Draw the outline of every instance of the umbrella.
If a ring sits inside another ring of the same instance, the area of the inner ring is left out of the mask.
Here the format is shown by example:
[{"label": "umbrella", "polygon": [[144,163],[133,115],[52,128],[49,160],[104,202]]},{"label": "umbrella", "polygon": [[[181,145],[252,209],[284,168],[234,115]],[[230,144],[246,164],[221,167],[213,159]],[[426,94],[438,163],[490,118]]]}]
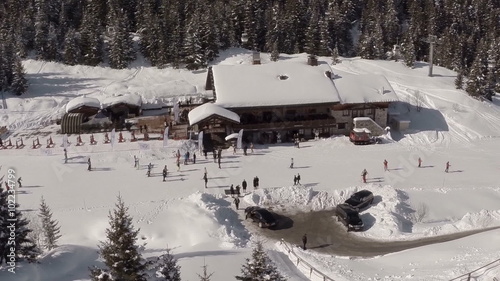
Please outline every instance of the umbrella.
[{"label": "umbrella", "polygon": [[231,139],[234,139],[239,137],[239,134],[238,133],[235,133],[231,134],[225,137],[226,142],[227,141]]}]

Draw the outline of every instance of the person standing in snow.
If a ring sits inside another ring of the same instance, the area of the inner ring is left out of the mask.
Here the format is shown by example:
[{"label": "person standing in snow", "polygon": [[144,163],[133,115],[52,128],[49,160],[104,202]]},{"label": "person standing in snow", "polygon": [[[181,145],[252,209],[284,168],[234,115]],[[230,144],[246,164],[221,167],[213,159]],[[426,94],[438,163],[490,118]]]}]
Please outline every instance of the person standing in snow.
[{"label": "person standing in snow", "polygon": [[167,181],[166,180],[168,170],[167,169],[167,165],[165,165],[163,171],[163,182]]},{"label": "person standing in snow", "polygon": [[293,168],[294,162],[293,158],[291,158],[290,168]]},{"label": "person standing in snow", "polygon": [[208,178],[207,174],[205,171],[203,178],[205,184],[205,188],[207,188]]},{"label": "person standing in snow", "polygon": [[294,175],[294,185],[293,183],[294,187],[297,183],[297,177],[298,176]]},{"label": "person standing in snow", "polygon": [[418,166],[420,169],[422,161],[420,157],[418,159]]},{"label": "person standing in snow", "polygon": [[177,170],[179,173],[180,169],[180,160],[178,157],[176,162],[177,166],[178,169]]},{"label": "person standing in snow", "polygon": [[217,155],[215,149],[213,151],[213,158],[215,164],[217,160]]},{"label": "person standing in snow", "polygon": [[242,183],[242,188],[244,193],[246,193],[247,184],[246,180],[243,180]]},{"label": "person standing in snow", "polygon": [[301,178],[299,172],[297,175],[297,184],[300,185],[300,182]]},{"label": "person standing in snow", "polygon": [[17,181],[17,182],[20,188],[21,186],[22,188],[22,182],[21,184],[22,179],[20,176]]},{"label": "person standing in snow", "polygon": [[135,154],[134,157],[134,168],[139,168],[139,159]]},{"label": "person standing in snow", "polygon": [[152,168],[151,163],[149,163],[147,169],[147,176],[150,177],[151,176],[151,172]]},{"label": "person standing in snow", "polygon": [[303,250],[306,250],[307,238],[307,234],[304,234],[302,238]]},{"label": "person standing in snow", "polygon": [[67,150],[65,147],[64,150],[65,163],[67,163],[68,158],[67,155]]},{"label": "person standing in snow", "polygon": [[385,158],[383,163],[384,167],[384,171],[388,171],[388,162]]},{"label": "person standing in snow", "polygon": [[451,167],[450,163],[449,165],[449,160],[446,164],[445,172],[448,173],[449,171],[449,167]]},{"label": "person standing in snow", "polygon": [[362,176],[363,183],[366,183],[366,178],[367,174],[368,174],[366,169],[365,168],[362,172],[361,176]]},{"label": "person standing in snow", "polygon": [[240,200],[237,196],[234,200],[234,204],[235,204],[237,211],[239,208],[239,206]]},{"label": "person standing in snow", "polygon": [[240,190],[241,188],[238,184],[236,187],[236,194],[238,198],[240,195]]},{"label": "person standing in snow", "polygon": [[234,197],[235,191],[233,185],[234,184],[231,184],[230,189],[231,198],[232,197]]},{"label": "person standing in snow", "polygon": [[220,170],[221,168],[221,159],[219,156],[218,161],[218,166]]},{"label": "person standing in snow", "polygon": [[256,176],[254,179],[254,187],[255,189],[259,187],[259,178]]},{"label": "person standing in snow", "polygon": [[91,160],[89,156],[87,163],[88,163],[88,171],[91,171]]},{"label": "person standing in snow", "polygon": [[196,153],[193,153],[193,164],[196,164]]}]

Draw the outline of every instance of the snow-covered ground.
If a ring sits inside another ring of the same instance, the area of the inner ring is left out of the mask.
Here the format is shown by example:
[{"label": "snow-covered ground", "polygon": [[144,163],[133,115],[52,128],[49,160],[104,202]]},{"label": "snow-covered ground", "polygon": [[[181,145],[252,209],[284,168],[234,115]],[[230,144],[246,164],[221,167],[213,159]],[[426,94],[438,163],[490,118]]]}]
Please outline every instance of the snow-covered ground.
[{"label": "snow-covered ground", "polygon": [[[28,281],[88,280],[88,266],[102,264],[97,255],[97,246],[108,226],[108,213],[114,206],[118,195],[122,196],[140,232],[139,244],[144,245],[144,256],[151,257],[161,255],[168,246],[181,264],[182,279],[195,281],[206,262],[214,280],[233,280],[250,254],[253,240],[265,239],[270,255],[289,280],[309,280],[309,270],[296,266],[296,257],[290,256],[281,243],[260,237],[245,228],[243,211],[237,211],[223,192],[230,184],[240,184],[244,178],[250,184],[255,175],[260,178],[260,189],[245,196],[241,205],[281,206],[290,210],[303,211],[331,209],[354,191],[365,188],[374,192],[378,202],[361,214],[369,226],[365,231],[349,234],[384,241],[400,241],[500,226],[500,189],[498,177],[500,170],[500,102],[479,102],[454,88],[455,72],[434,66],[434,77],[428,77],[425,64],[411,70],[396,62],[363,60],[354,58],[333,66],[334,75],[372,73],[385,75],[401,100],[391,110],[399,111],[401,117],[411,120],[409,131],[387,135],[383,145],[354,146],[343,136],[301,143],[300,150],[288,144],[257,146],[255,152],[247,156],[224,150],[221,169],[211,160],[198,155],[197,164],[184,166],[177,173],[173,152],[186,147],[184,142],[170,140],[165,149],[160,141],[137,143],[102,144],[103,135],[97,134],[98,146],[88,146],[88,135],[81,136],[87,144],[78,148],[72,144],[68,149],[69,162],[65,164],[61,144],[62,136],[52,134],[56,147],[52,149],[30,149],[33,137],[23,140],[27,147],[0,151],[0,176],[6,174],[7,168],[14,167],[24,180],[17,199],[27,216],[35,216],[42,195],[61,224],[60,247],[44,255],[39,264],[18,264],[16,274],[0,269],[0,280]],[[65,110],[66,103],[76,96],[85,94],[100,100],[115,94],[139,93],[146,102],[203,94],[206,72],[153,68],[139,62],[127,70],[115,70],[105,67],[67,66],[56,63],[28,60],[24,63],[31,86],[26,96],[6,98],[7,109],[0,109],[0,126],[8,126],[13,135],[27,135],[41,131],[55,131],[55,125],[40,130],[40,124],[48,124]],[[334,280],[448,280],[499,259],[500,229],[494,229],[451,241],[370,258],[354,258],[327,255],[295,249],[294,253]],[[233,49],[222,54],[217,63],[226,64],[249,63],[252,53],[241,49]],[[500,267],[490,266],[474,275],[476,281],[500,279]],[[154,163],[153,177],[148,178],[144,167],[139,170],[133,168],[133,155],[139,156],[141,165]],[[166,182],[162,182],[161,168],[167,164],[170,172]],[[302,186],[291,186],[295,173],[301,173]],[[204,188],[202,177],[205,166],[209,173],[208,189]],[[307,55],[283,56],[288,60],[306,61]],[[369,183],[361,183],[360,173],[366,167]],[[421,95],[422,110],[417,113],[415,95]],[[87,157],[91,157],[95,171],[87,172]],[[383,159],[389,162],[389,172],[383,172]],[[447,161],[451,164],[450,173],[443,172]],[[287,168],[293,156],[296,169]],[[419,157],[423,159],[422,168],[415,167]],[[75,142],[77,136],[70,136],[70,141]],[[320,241],[308,241],[312,245]]]}]

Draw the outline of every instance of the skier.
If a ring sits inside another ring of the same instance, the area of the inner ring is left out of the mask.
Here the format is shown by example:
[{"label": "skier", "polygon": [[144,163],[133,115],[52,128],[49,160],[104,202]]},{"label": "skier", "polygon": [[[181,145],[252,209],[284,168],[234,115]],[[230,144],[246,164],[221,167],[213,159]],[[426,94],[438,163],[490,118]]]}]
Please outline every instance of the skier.
[{"label": "skier", "polygon": [[297,177],[298,176],[294,175],[294,185],[293,183],[294,187],[297,183]]},{"label": "skier", "polygon": [[189,156],[189,152],[186,152],[184,156],[184,165],[187,165],[188,163]]},{"label": "skier", "polygon": [[234,204],[235,204],[237,211],[239,208],[239,206],[240,200],[237,196],[234,200]]},{"label": "skier", "polygon": [[302,238],[303,248],[305,250],[306,250],[307,238],[307,234],[304,234]]},{"label": "skier", "polygon": [[67,163],[68,158],[67,155],[67,150],[65,147],[64,150],[65,163]]},{"label": "skier", "polygon": [[219,156],[218,161],[218,166],[220,170],[221,168],[221,159]]},{"label": "skier", "polygon": [[231,198],[232,197],[234,197],[235,191],[233,185],[234,184],[231,184],[230,189]]},{"label": "skier", "polygon": [[213,151],[213,157],[214,163],[216,163],[217,157],[217,155],[215,149]]},{"label": "skier", "polygon": [[207,160],[208,159],[207,156],[207,151],[205,150],[203,151],[205,159]]},{"label": "skier", "polygon": [[176,164],[177,164],[177,168],[179,168],[177,170],[179,173],[180,169],[180,160],[178,157]]},{"label": "skier", "polygon": [[246,180],[243,180],[242,185],[243,192],[246,193],[247,184]]},{"label": "skier", "polygon": [[254,151],[254,147],[253,142],[250,143],[250,148],[252,154]]},{"label": "skier", "polygon": [[254,179],[254,189],[258,188],[259,186],[259,178],[256,176]]},{"label": "skier", "polygon": [[91,160],[89,156],[87,163],[88,163],[88,171],[91,171]]},{"label": "skier", "polygon": [[20,188],[21,186],[22,188],[22,182],[21,184],[22,179],[20,176],[17,181]]},{"label": "skier", "polygon": [[449,165],[449,160],[446,164],[445,172],[448,173],[449,171],[449,167],[451,167],[450,163]]},{"label": "skier", "polygon": [[388,171],[388,162],[385,158],[383,163],[384,167],[384,171]]},{"label": "skier", "polygon": [[196,153],[193,153],[193,164],[196,164]]},{"label": "skier", "polygon": [[152,168],[151,163],[149,163],[147,169],[147,176],[150,177],[151,175],[151,170]]},{"label": "skier", "polygon": [[134,168],[139,168],[139,158],[138,157],[134,155]]},{"label": "skier", "polygon": [[247,147],[246,143],[243,149],[245,157],[247,154],[248,145]]},{"label": "skier", "polygon": [[293,158],[291,158],[290,168],[293,168],[294,162]]},{"label": "skier", "polygon": [[237,154],[236,153],[236,145],[233,145],[233,155]]},{"label": "skier", "polygon": [[207,188],[208,179],[207,174],[205,171],[203,178],[203,179],[205,183],[205,188]]},{"label": "skier", "polygon": [[365,168],[362,172],[361,176],[362,176],[363,183],[366,183],[366,177],[368,173],[367,172]]},{"label": "skier", "polygon": [[166,180],[168,170],[167,169],[167,165],[165,165],[163,171],[163,182],[167,181]]},{"label": "skier", "polygon": [[418,159],[418,166],[420,169],[422,161],[420,157]]},{"label": "skier", "polygon": [[299,172],[297,175],[297,184],[301,185],[300,184],[300,180],[301,178]]}]

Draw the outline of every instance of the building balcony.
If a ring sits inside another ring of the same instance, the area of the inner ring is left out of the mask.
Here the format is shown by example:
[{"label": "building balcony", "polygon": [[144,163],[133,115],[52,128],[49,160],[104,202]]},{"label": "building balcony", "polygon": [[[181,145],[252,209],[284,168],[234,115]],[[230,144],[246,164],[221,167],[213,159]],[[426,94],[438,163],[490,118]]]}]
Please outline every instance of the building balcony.
[{"label": "building balcony", "polygon": [[240,124],[234,125],[234,128],[248,130],[294,130],[312,128],[316,128],[329,127],[336,126],[336,120],[333,118],[329,118],[327,119],[308,120],[300,121],[286,121],[266,122],[246,124]]}]

